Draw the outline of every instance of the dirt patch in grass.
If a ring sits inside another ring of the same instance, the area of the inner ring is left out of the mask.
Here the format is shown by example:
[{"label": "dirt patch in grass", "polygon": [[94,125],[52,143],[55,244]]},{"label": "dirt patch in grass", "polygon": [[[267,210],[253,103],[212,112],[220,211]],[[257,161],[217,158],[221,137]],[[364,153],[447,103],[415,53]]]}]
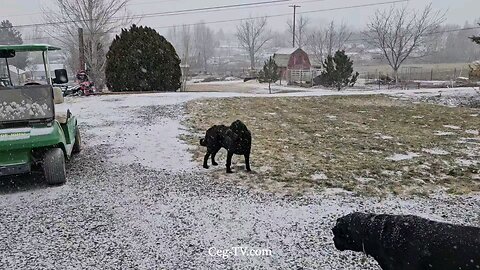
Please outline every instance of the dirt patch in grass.
[{"label": "dirt patch in grass", "polygon": [[[253,133],[252,165],[255,172],[249,175],[238,165],[236,175],[224,175],[224,166],[211,170],[212,174],[222,180],[235,181],[253,188],[277,192],[304,192],[323,188],[341,189],[359,194],[374,195],[398,194],[411,195],[427,195],[441,188],[457,195],[480,191],[480,137],[474,131],[480,129],[479,109],[456,108],[397,100],[383,96],[347,96],[343,97],[269,98],[236,98],[193,101],[187,104],[188,119],[185,124],[190,127],[193,134],[183,138],[193,145],[198,145],[198,140],[210,126],[221,123],[228,124],[237,119],[244,121]],[[191,148],[200,167],[205,149],[198,146]],[[218,163],[224,164],[225,154],[223,150]],[[243,157],[234,157],[238,164],[243,163]]]}]

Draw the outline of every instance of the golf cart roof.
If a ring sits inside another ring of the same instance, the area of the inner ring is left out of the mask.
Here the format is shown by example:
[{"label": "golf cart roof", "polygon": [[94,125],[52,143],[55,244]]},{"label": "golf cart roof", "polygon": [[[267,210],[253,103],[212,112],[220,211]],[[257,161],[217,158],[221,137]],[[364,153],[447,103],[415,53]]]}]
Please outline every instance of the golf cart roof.
[{"label": "golf cart roof", "polygon": [[61,50],[60,48],[56,47],[46,44],[26,44],[22,45],[0,45],[0,51],[9,50],[13,50],[17,52],[22,52],[47,51]]}]

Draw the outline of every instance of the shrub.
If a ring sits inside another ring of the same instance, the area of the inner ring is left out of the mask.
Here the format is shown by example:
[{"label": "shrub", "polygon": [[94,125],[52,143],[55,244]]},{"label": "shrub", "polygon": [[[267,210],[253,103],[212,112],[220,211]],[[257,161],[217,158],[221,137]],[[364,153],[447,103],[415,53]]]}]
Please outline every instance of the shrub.
[{"label": "shrub", "polygon": [[259,81],[260,83],[264,83],[264,82],[269,84],[269,91],[271,94],[271,83],[275,83],[280,78],[279,73],[278,66],[272,56],[265,63],[262,71],[260,71],[259,76]]},{"label": "shrub", "polygon": [[339,90],[345,87],[349,87],[354,86],[360,73],[357,72],[353,75],[353,63],[350,59],[345,53],[345,51],[337,51],[334,56],[328,56],[323,65],[323,70],[320,76],[316,77],[314,80],[315,84],[320,85],[327,87],[333,87]]},{"label": "shrub", "polygon": [[122,29],[122,33],[114,39],[107,54],[106,73],[107,84],[110,90],[115,92],[128,91],[175,91],[180,88],[181,82],[181,77],[180,60],[174,48],[171,43],[153,29],[148,27],[132,25],[130,29]]}]

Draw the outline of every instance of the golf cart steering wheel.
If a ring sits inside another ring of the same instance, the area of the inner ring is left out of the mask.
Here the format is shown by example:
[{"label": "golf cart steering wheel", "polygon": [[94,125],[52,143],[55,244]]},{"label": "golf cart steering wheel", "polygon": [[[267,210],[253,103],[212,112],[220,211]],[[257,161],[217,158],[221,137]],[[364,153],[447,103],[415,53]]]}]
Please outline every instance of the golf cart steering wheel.
[{"label": "golf cart steering wheel", "polygon": [[28,86],[41,85],[40,83],[36,82],[27,82],[29,83],[25,83],[24,86]]}]

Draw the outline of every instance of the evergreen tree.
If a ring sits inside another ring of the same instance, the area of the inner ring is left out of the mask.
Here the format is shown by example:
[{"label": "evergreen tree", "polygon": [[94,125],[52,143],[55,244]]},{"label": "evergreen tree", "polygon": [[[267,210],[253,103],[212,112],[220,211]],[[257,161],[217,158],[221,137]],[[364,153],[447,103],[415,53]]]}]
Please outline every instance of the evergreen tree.
[{"label": "evergreen tree", "polygon": [[[22,34],[17,30],[13,26],[11,22],[7,20],[3,20],[5,21],[0,22],[0,44],[5,45],[14,45],[23,44]],[[9,59],[9,64],[17,67],[18,68],[23,69],[27,66],[27,62],[28,54],[26,53],[17,53],[16,57],[12,59]]]},{"label": "evergreen tree", "polygon": [[354,86],[360,73],[357,72],[353,73],[353,62],[345,53],[345,51],[338,50],[334,56],[328,56],[323,65],[323,70],[320,76],[314,79],[315,84],[320,85],[327,87],[333,87],[340,90],[345,87],[350,87]]},{"label": "evergreen tree", "polygon": [[260,74],[259,78],[261,82],[268,82],[269,86],[269,92],[271,95],[271,83],[275,83],[279,79],[279,75],[278,66],[272,56],[265,63],[263,69]]},{"label": "evergreen tree", "polygon": [[[470,65],[470,71],[469,75],[470,79],[480,79],[480,63],[476,62]],[[480,36],[473,36],[469,38],[474,42],[480,45]],[[480,23],[479,24],[480,26]]]},{"label": "evergreen tree", "polygon": [[107,84],[110,90],[115,92],[126,91],[175,91],[179,89],[181,84],[181,78],[180,59],[171,43],[153,29],[148,27],[132,25],[130,29],[122,29],[122,33],[114,39],[107,54],[106,73]]},{"label": "evergreen tree", "polygon": [[[470,38],[473,39],[471,40],[478,44],[480,45],[480,36],[474,36]],[[479,24],[480,26],[480,23]]]}]

